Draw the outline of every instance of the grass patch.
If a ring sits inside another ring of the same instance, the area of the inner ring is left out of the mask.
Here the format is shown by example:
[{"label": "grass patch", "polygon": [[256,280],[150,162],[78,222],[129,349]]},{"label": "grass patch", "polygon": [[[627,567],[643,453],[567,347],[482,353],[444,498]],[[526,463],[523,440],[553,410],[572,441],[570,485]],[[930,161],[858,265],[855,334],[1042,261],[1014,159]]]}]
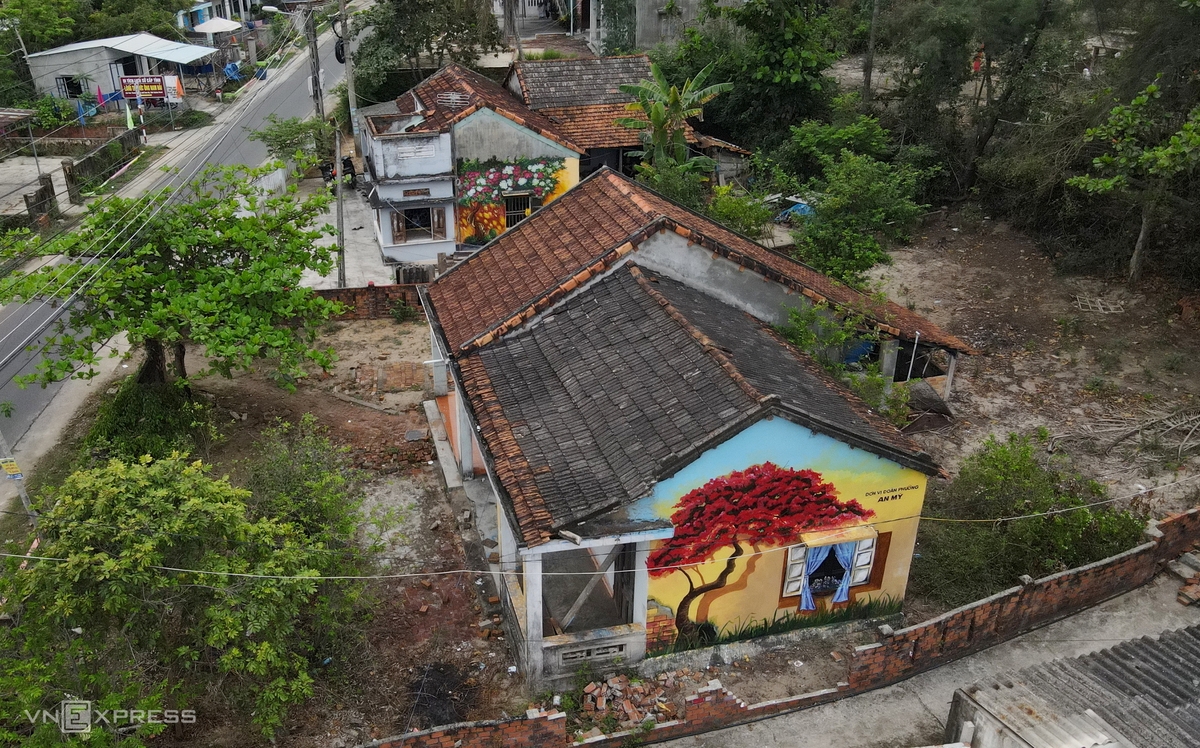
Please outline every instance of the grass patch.
[{"label": "grass patch", "polygon": [[832,610],[822,610],[806,614],[790,612],[773,620],[753,620],[735,625],[727,625],[714,637],[702,637],[679,638],[671,644],[653,649],[646,654],[649,658],[711,646],[749,640],[765,636],[784,633],[801,629],[812,628],[855,620],[887,617],[902,612],[902,602],[888,597],[861,602],[855,602],[844,607]]},{"label": "grass patch", "polygon": [[1143,513],[1104,506],[1084,508],[1106,498],[1106,487],[1073,471],[1066,456],[1047,454],[1044,446],[1046,433],[1031,438],[1010,433],[1006,440],[989,439],[980,450],[966,459],[958,477],[947,486],[931,490],[924,515],[957,521],[922,520],[909,579],[909,592],[951,608],[967,604],[1013,586],[1022,574],[1038,577],[1097,561],[1131,548],[1141,542],[1146,517]]},{"label": "grass patch", "polygon": [[566,59],[570,59],[576,57],[576,55],[564,52],[554,49],[548,49],[538,52],[529,52],[524,54],[524,59],[531,61],[547,60]]},{"label": "grass patch", "polygon": [[136,383],[136,375],[131,375],[121,382],[115,396],[101,405],[96,420],[83,443],[85,458],[94,462],[116,458],[133,462],[145,454],[160,459],[176,451],[189,453],[195,457],[205,458],[213,444],[220,439],[212,418],[212,408],[205,402],[191,398],[181,389],[172,384],[145,385]]},{"label": "grass patch", "polygon": [[92,194],[102,194],[115,193],[139,175],[146,171],[156,159],[168,150],[166,146],[148,146],[142,148],[138,158],[124,173],[108,182],[101,187],[94,190]]}]

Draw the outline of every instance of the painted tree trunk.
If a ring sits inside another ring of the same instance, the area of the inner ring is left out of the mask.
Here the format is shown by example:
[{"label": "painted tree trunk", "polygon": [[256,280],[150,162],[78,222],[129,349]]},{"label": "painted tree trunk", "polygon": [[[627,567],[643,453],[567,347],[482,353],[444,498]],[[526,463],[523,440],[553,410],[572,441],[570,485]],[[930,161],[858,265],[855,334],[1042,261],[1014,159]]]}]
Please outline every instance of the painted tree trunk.
[{"label": "painted tree trunk", "polygon": [[1128,285],[1132,291],[1140,281],[1144,264],[1145,251],[1149,236],[1151,222],[1155,206],[1155,199],[1148,197],[1144,200],[1140,230],[1130,261],[1128,279]]},{"label": "painted tree trunk", "polygon": [[725,586],[736,565],[737,559],[743,555],[744,550],[740,543],[736,543],[733,552],[727,560],[724,568],[714,581],[697,587],[692,586],[688,593],[681,599],[676,612],[675,623],[679,638],[687,638],[695,636],[699,629],[699,625],[690,618],[690,608],[693,602],[703,594],[719,589]]}]

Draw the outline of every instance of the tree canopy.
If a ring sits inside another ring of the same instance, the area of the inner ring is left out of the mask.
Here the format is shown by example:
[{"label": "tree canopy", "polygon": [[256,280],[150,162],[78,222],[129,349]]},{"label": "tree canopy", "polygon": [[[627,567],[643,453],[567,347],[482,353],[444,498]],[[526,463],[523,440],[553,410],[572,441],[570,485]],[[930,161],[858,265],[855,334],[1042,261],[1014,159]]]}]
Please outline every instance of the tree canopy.
[{"label": "tree canopy", "polygon": [[83,378],[94,376],[104,342],[121,333],[147,353],[141,381],[149,383],[167,380],[166,351],[173,348],[176,377],[186,379],[185,345],[200,346],[209,364],[196,375],[217,372],[225,377],[267,361],[281,385],[289,386],[310,365],[326,369],[335,358],[331,349],[315,348],[316,328],[339,308],[299,284],[306,269],[327,275],[333,268],[331,249],[317,241],[332,228],[315,224],[331,199],[323,191],[301,199],[293,186],[276,196],[254,182],[268,170],[237,166],[208,168],[172,203],[166,191],[132,199],[113,198],[94,206],[78,231],[32,248],[42,255],[63,255],[65,260],[7,281],[0,290],[2,300],[30,300],[48,295],[73,303],[48,336],[43,358],[30,381],[50,382],[71,376]]},{"label": "tree canopy", "polygon": [[[306,493],[321,495],[298,504],[290,516],[260,511],[296,490],[275,497],[267,490],[251,505],[251,493],[209,475],[208,467],[177,454],[160,459],[117,460],[75,473],[45,497],[40,508],[38,555],[52,560],[7,563],[0,590],[14,625],[0,628],[0,740],[27,745],[57,745],[63,737],[55,724],[32,724],[20,715],[54,707],[63,697],[93,700],[96,709],[187,709],[214,681],[228,694],[253,705],[254,722],[269,736],[280,724],[289,707],[312,695],[314,646],[336,631],[357,594],[353,583],[319,580],[314,577],[353,573],[355,554],[349,545],[355,521],[335,518],[328,529],[314,534],[305,524],[330,519],[319,507],[334,506],[336,515],[353,515],[358,505],[346,496],[336,471]],[[137,745],[166,728],[164,724],[114,725],[135,730],[121,745]],[[119,741],[116,729],[97,729],[88,744],[108,745]]]}]

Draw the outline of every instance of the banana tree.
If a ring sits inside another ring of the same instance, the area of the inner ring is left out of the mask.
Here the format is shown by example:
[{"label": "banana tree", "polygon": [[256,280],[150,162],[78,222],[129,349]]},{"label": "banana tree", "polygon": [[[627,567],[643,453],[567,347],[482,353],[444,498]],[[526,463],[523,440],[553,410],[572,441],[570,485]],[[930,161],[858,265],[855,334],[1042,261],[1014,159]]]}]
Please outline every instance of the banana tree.
[{"label": "banana tree", "polygon": [[637,99],[626,105],[626,111],[642,115],[619,118],[615,121],[618,125],[641,131],[643,150],[632,154],[651,166],[659,165],[668,160],[680,165],[696,162],[690,168],[712,170],[712,160],[703,157],[689,160],[686,136],[688,118],[701,116],[703,105],[718,95],[732,89],[731,82],[704,86],[715,65],[710,63],[694,77],[687,80],[682,88],[669,84],[660,67],[652,62],[651,67],[652,78],[638,83],[620,85],[620,91]]}]

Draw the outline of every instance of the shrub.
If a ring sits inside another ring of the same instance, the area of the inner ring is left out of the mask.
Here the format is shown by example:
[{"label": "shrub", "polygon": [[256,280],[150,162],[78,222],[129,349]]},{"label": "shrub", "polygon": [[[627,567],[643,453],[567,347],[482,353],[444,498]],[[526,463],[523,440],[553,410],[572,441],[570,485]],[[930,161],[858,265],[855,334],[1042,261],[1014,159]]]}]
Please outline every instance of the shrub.
[{"label": "shrub", "polygon": [[103,404],[84,442],[84,447],[94,460],[118,459],[135,460],[146,455],[156,458],[165,458],[176,452],[205,455],[220,436],[215,427],[211,408],[207,403],[190,398],[183,389],[174,384],[139,384],[133,375],[122,382],[115,396]]},{"label": "shrub", "polygon": [[709,216],[718,222],[752,239],[762,238],[767,233],[775,210],[752,195],[734,194],[731,186],[716,187],[706,211]]},{"label": "shrub", "polygon": [[[921,521],[908,590],[953,608],[1013,586],[1023,573],[1036,577],[1097,561],[1125,550],[1139,543],[1146,518],[1138,512],[1110,507],[1086,507],[1106,498],[1105,487],[1074,472],[1063,455],[1048,455],[1039,440],[1011,433],[1006,439],[989,438],[980,450],[966,459],[958,477],[946,487],[931,491],[925,514],[958,522]],[[1011,521],[1006,518],[1039,515]]]},{"label": "shrub", "polygon": [[402,324],[416,321],[420,318],[420,313],[416,307],[411,306],[402,300],[397,300],[391,308],[390,313],[393,318],[397,323]]}]

